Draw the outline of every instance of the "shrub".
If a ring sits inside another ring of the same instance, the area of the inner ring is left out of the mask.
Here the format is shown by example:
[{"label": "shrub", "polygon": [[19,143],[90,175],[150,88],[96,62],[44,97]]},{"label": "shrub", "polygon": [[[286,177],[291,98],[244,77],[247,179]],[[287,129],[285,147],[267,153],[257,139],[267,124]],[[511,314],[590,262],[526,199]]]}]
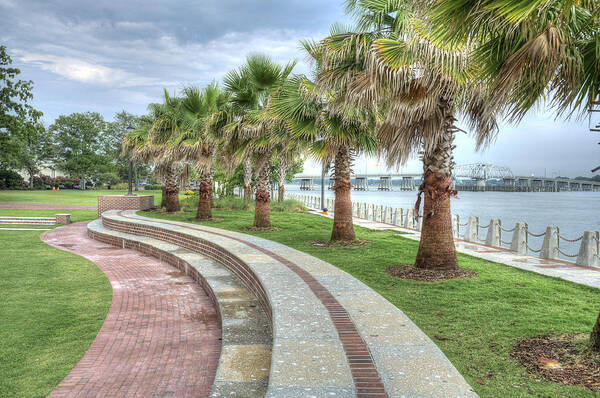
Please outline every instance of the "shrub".
[{"label": "shrub", "polygon": [[226,210],[235,210],[254,211],[254,203],[247,203],[241,198],[234,196],[228,196],[213,200],[213,206],[215,209]]},{"label": "shrub", "polygon": [[270,210],[276,212],[300,213],[308,209],[300,202],[296,200],[289,199],[282,202],[275,201],[271,201]]},{"label": "shrub", "polygon": [[198,203],[198,195],[193,194],[191,195],[187,195],[183,198],[180,200],[180,204],[183,211],[194,211],[197,209]]},{"label": "shrub", "polygon": [[186,190],[184,193],[184,195],[189,196],[195,195],[195,191],[191,190]]},{"label": "shrub", "polygon": [[162,185],[158,184],[146,184],[148,185],[144,185],[144,190],[162,190]]},{"label": "shrub", "polygon": [[128,184],[126,183],[118,183],[112,186],[111,185],[111,189],[118,190],[128,190]]},{"label": "shrub", "polygon": [[22,178],[17,172],[10,170],[4,169],[6,170],[0,170],[0,189],[21,189],[25,184]]}]

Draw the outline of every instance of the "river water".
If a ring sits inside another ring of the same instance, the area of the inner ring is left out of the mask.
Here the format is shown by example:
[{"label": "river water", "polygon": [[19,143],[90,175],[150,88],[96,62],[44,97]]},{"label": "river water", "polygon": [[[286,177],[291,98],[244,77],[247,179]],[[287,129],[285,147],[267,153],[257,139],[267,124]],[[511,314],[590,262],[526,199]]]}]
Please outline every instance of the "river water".
[{"label": "river water", "polygon": [[[539,234],[545,232],[547,226],[557,226],[561,235],[571,239],[581,236],[584,231],[600,231],[600,192],[459,192],[458,199],[453,199],[451,204],[452,212],[459,215],[461,224],[466,223],[469,216],[478,216],[481,225],[488,225],[490,218],[499,218],[504,229],[512,229],[516,222],[527,222],[530,233]],[[406,209],[414,206],[417,197],[415,191],[378,191],[372,186],[370,191],[352,191],[352,201],[368,203]],[[291,193],[316,196],[320,196],[320,186],[316,185],[314,191],[301,191],[298,185],[290,185],[285,188]],[[577,254],[580,242],[573,244],[562,240],[559,247],[568,254]],[[529,245],[535,249],[541,248],[542,238],[530,237]],[[503,233],[502,239],[509,242],[512,237],[512,233]],[[333,192],[326,189],[325,194],[327,198],[334,198]],[[486,230],[480,228],[480,239],[485,239]],[[465,228],[461,227],[461,236]]]}]

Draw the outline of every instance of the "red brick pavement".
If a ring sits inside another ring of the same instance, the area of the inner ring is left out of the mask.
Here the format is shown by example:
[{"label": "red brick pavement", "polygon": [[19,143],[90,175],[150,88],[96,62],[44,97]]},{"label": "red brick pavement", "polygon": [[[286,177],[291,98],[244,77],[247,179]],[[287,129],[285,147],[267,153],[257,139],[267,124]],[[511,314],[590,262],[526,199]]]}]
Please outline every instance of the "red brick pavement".
[{"label": "red brick pavement", "polygon": [[113,297],[109,312],[98,335],[81,360],[50,395],[50,397],[156,397],[208,396],[214,378],[221,348],[221,332],[215,308],[209,298],[200,286],[171,266],[132,250],[116,248],[87,238],[86,223],[76,223],[45,232],[42,236],[42,240],[54,247],[81,255],[97,264],[108,277],[113,287]]},{"label": "red brick pavement", "polygon": [[56,204],[40,203],[18,202],[0,202],[0,209],[54,209],[77,210],[96,210],[98,206],[80,205],[70,205]]}]

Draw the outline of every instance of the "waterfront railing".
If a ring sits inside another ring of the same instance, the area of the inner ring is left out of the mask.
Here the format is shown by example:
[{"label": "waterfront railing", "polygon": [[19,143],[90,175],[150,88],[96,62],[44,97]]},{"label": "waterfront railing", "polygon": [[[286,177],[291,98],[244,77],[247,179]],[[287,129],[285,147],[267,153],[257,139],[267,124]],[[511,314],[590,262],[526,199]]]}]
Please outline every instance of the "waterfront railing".
[{"label": "waterfront railing", "polygon": [[[530,232],[526,222],[517,222],[513,228],[504,228],[500,219],[491,219],[487,225],[481,225],[478,217],[470,216],[465,223],[461,223],[459,215],[452,213],[452,226],[454,238],[469,242],[484,244],[491,247],[509,250],[523,256],[533,253],[544,259],[559,260],[565,258],[579,266],[590,267],[598,267],[598,257],[600,246],[599,231],[586,231],[578,237],[571,238],[561,235],[558,226],[548,226],[544,232],[538,233]],[[389,206],[377,205],[366,203],[352,202],[353,217],[388,224],[416,231],[420,231],[422,227],[422,212],[416,215],[414,209],[393,208]],[[309,208],[320,210],[324,208],[329,209],[334,209],[334,199],[327,198],[322,206],[320,197],[286,193],[286,198],[298,200]],[[480,239],[480,231],[485,231],[485,239]],[[541,248],[532,247],[536,241],[538,246],[541,240]]]}]

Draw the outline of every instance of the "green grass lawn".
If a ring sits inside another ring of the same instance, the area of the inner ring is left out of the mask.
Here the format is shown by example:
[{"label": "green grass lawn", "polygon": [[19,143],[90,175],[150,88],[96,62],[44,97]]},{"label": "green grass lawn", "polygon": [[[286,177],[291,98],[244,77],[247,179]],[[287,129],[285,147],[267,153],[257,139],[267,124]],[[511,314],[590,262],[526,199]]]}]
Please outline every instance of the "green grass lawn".
[{"label": "green grass lawn", "polygon": [[[11,216],[34,217],[53,217],[57,214],[71,214],[71,222],[76,222],[88,220],[92,220],[97,218],[97,210],[60,210],[52,209],[48,210],[42,209],[0,209],[0,216]],[[23,227],[44,228],[52,228],[56,225],[23,225]],[[5,223],[4,227],[11,226]],[[16,226],[18,225],[11,225]]]},{"label": "green grass lawn", "polygon": [[[529,374],[509,356],[517,341],[528,336],[577,332],[589,333],[600,310],[600,290],[482,260],[465,255],[459,255],[460,266],[480,272],[478,277],[431,283],[397,279],[385,273],[388,266],[413,263],[419,243],[403,238],[393,231],[375,231],[357,227],[357,238],[372,241],[370,246],[323,248],[312,246],[310,242],[329,238],[332,220],[317,215],[281,213],[272,212],[272,223],[281,231],[255,232],[251,234],[276,241],[318,257],[350,273],[370,286],[406,313],[444,352],[476,391],[483,397],[587,397],[600,396],[583,387],[567,386],[547,382]],[[215,211],[213,216],[224,219],[219,222],[199,223],[226,229],[235,230],[252,224],[253,213],[241,211]],[[191,217],[192,213],[171,215],[155,212],[141,212],[148,216],[183,221]]]},{"label": "green grass lawn", "polygon": [[[99,331],[110,305],[112,291],[109,281],[100,269],[91,262],[81,257],[50,247],[40,240],[40,231],[0,231],[0,340],[0,397],[45,397],[63,379],[83,355]],[[56,210],[0,210],[0,214],[11,215],[49,216],[55,214]],[[95,218],[95,211],[70,211],[75,221]]]},{"label": "green grass lawn", "polygon": [[[68,190],[64,189],[59,191],[43,190],[32,191],[26,190],[4,190],[0,191],[0,202],[21,202],[44,203],[72,205],[88,205],[97,206],[97,196],[114,195],[122,195],[127,193],[127,191],[109,190],[88,190],[84,191],[78,190]],[[154,195],[155,199],[155,204],[160,204],[161,191],[140,191],[135,194],[142,195]]]}]

